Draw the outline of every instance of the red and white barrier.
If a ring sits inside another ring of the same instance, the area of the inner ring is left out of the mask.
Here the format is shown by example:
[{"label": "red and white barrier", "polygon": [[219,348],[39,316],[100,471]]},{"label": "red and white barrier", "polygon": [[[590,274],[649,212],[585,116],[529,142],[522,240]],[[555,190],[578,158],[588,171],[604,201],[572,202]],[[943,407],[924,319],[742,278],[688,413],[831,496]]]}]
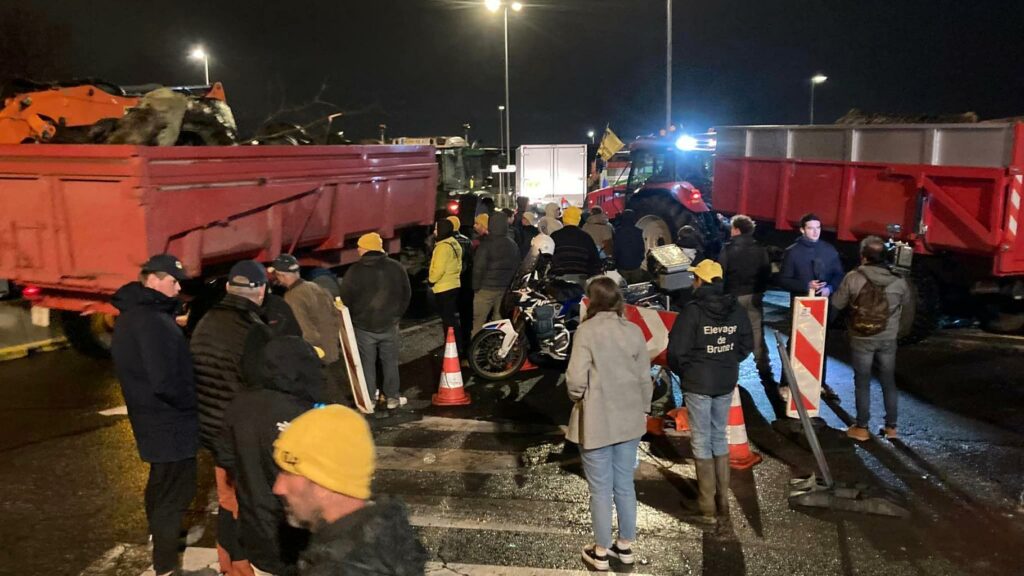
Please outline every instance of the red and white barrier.
[{"label": "red and white barrier", "polygon": [[[821,396],[821,379],[825,358],[826,325],[828,310],[828,299],[824,297],[808,297],[794,298],[790,354],[790,359],[809,417],[818,416]],[[799,417],[796,403],[786,387],[780,389],[786,401],[787,415],[794,418]]]}]

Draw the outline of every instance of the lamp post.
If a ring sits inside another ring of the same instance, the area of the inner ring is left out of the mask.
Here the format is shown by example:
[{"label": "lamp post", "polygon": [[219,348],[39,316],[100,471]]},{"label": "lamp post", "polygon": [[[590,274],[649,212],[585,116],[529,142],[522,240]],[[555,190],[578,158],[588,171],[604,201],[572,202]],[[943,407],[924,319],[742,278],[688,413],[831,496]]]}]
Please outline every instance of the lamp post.
[{"label": "lamp post", "polygon": [[505,125],[503,146],[505,150],[506,158],[510,156],[510,116],[509,93],[509,53],[508,30],[508,20],[509,10],[520,12],[523,8],[523,4],[517,1],[509,2],[502,0],[484,0],[485,7],[492,12],[497,12],[500,8],[503,12],[504,44],[504,71],[505,93],[504,116],[504,125]]},{"label": "lamp post", "polygon": [[204,75],[205,85],[210,86],[209,67],[209,55],[201,46],[193,49],[190,55],[191,58],[197,60],[202,60],[204,67]]},{"label": "lamp post", "polygon": [[666,0],[667,21],[666,44],[666,111],[665,128],[667,129],[672,123],[672,31],[672,0]]},{"label": "lamp post", "polygon": [[809,124],[814,125],[814,107],[815,101],[814,97],[816,85],[821,84],[827,81],[827,76],[819,73],[810,78],[810,101]]},{"label": "lamp post", "polygon": [[591,129],[586,134],[587,136],[590,140],[590,144],[594,146],[595,140],[594,141],[595,136],[595,131]]},{"label": "lamp post", "polygon": [[[503,105],[498,105],[499,119],[499,150],[504,149],[504,120],[506,107]],[[505,194],[505,175],[502,171],[498,176],[499,182],[499,194]]]}]

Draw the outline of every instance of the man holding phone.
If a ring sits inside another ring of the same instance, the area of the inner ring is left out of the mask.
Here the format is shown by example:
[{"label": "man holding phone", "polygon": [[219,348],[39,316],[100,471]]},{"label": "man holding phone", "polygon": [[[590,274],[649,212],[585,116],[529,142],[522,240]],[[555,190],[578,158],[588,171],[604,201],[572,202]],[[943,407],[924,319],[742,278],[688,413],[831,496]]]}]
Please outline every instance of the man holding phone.
[{"label": "man holding phone", "polygon": [[[829,297],[837,290],[844,277],[844,270],[837,251],[831,244],[820,240],[821,230],[821,219],[816,215],[808,212],[800,220],[801,237],[786,249],[777,283],[784,289],[790,292],[791,297],[806,296],[811,292],[818,296]],[[838,400],[838,396],[825,382],[827,367],[827,360],[822,368],[822,392],[824,397]]]}]

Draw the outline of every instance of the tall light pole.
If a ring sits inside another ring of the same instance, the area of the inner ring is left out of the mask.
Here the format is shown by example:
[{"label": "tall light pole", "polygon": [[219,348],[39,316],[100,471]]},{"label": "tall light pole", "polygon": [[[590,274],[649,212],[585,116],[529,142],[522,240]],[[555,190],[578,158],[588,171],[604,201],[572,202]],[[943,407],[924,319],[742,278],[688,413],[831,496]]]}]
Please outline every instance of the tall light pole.
[{"label": "tall light pole", "polygon": [[505,150],[507,160],[510,155],[510,123],[509,84],[509,53],[508,30],[508,21],[509,9],[518,12],[522,10],[523,4],[517,1],[509,2],[502,0],[485,0],[484,4],[489,11],[493,12],[497,12],[500,8],[503,12],[504,44],[504,69],[505,97],[504,112],[505,120],[504,141],[503,145]]},{"label": "tall light pole", "polygon": [[[498,105],[499,119],[499,151],[504,147],[504,131],[505,113],[506,107],[503,105]],[[499,172],[499,194],[505,194],[505,172]]]},{"label": "tall light pole", "polygon": [[209,67],[209,54],[200,46],[193,49],[190,55],[191,58],[197,60],[202,60],[204,67],[204,73],[205,85],[210,86]]},{"label": "tall light pole", "polygon": [[814,107],[815,101],[814,97],[816,85],[821,84],[827,81],[827,76],[819,73],[810,78],[810,101],[809,124],[814,124]]},{"label": "tall light pole", "polygon": [[666,111],[665,128],[667,129],[672,123],[672,27],[672,0],[666,0],[667,20],[666,49]]},{"label": "tall light pole", "polygon": [[595,136],[595,131],[592,129],[585,133],[590,140],[590,144],[594,146],[595,140],[594,141]]}]

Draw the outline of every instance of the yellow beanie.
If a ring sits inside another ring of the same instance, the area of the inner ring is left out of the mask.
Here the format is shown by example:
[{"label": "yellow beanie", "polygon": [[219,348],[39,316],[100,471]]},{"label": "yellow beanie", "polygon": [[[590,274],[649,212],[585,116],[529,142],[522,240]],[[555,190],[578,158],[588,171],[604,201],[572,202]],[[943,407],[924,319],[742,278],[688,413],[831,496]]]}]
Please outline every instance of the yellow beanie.
[{"label": "yellow beanie", "polygon": [[458,216],[448,216],[446,219],[452,224],[455,231],[459,230],[461,226],[461,222]]},{"label": "yellow beanie", "polygon": [[383,242],[381,237],[377,232],[372,232],[363,235],[358,239],[357,246],[366,250],[383,252]]},{"label": "yellow beanie", "polygon": [[474,220],[474,224],[481,226],[486,228],[489,223],[489,213],[483,213],[476,216]]},{"label": "yellow beanie", "polygon": [[365,500],[369,499],[371,482],[375,467],[374,443],[368,426],[364,418],[354,410],[340,405],[331,405],[321,408],[315,408],[294,419],[274,443],[274,460],[283,471],[302,476],[317,484],[334,492]]},{"label": "yellow beanie", "polygon": [[578,226],[582,217],[582,212],[580,208],[573,206],[571,206],[566,208],[563,212],[562,220],[565,225],[574,226]]}]

